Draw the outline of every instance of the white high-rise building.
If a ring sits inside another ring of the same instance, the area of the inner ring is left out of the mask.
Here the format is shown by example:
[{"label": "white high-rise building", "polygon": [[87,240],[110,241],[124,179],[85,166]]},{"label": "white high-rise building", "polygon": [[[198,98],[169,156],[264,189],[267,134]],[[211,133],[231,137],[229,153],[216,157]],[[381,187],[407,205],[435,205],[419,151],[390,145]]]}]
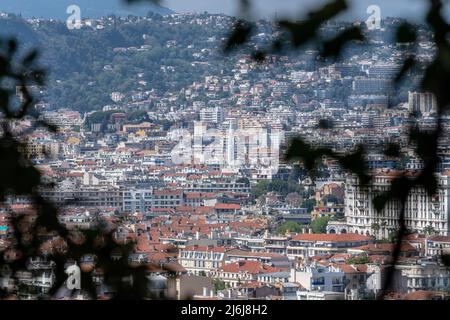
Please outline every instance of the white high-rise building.
[{"label": "white high-rise building", "polygon": [[[389,202],[381,212],[377,212],[373,205],[373,199],[376,194],[389,190],[390,182],[395,177],[395,171],[391,170],[385,170],[378,173],[375,177],[370,188],[362,189],[359,185],[357,178],[353,176],[349,176],[346,181],[345,190],[345,212],[348,228],[348,232],[366,235],[373,235],[379,238],[387,238],[391,232],[397,231],[399,227],[398,219],[400,207],[399,202]],[[414,189],[410,194],[407,201],[405,209],[405,222],[408,230],[424,233],[431,230],[437,234],[446,236],[450,235],[450,229],[449,225],[450,215],[450,209],[449,205],[450,197],[450,175],[438,174],[439,184],[438,195],[429,198],[425,189],[421,188]]]},{"label": "white high-rise building", "polygon": [[201,122],[194,122],[193,146],[193,159],[194,163],[204,163],[204,138],[206,137],[207,131],[207,127],[206,123],[199,121]]},{"label": "white high-rise building", "polygon": [[224,120],[224,112],[223,108],[219,107],[209,107],[205,108],[202,108],[200,112],[200,119],[202,122],[209,123],[219,124],[223,122]]},{"label": "white high-rise building", "polygon": [[257,126],[246,128],[242,128],[238,129],[234,120],[231,120],[223,141],[224,145],[224,150],[226,150],[225,165],[229,167],[236,167],[245,166],[273,168],[277,169],[279,164],[280,145],[284,140],[284,132],[280,129],[275,129],[264,126]]},{"label": "white high-rise building", "polygon": [[437,110],[437,102],[435,97],[432,93],[426,92],[422,93],[418,92],[409,92],[408,97],[409,110],[412,112],[431,113],[436,112]]},{"label": "white high-rise building", "polygon": [[235,138],[236,140],[235,134],[237,126],[236,122],[234,119],[230,119],[229,122],[229,126],[227,134],[225,141],[226,145],[226,164],[232,167],[235,163],[236,157],[236,147]]}]

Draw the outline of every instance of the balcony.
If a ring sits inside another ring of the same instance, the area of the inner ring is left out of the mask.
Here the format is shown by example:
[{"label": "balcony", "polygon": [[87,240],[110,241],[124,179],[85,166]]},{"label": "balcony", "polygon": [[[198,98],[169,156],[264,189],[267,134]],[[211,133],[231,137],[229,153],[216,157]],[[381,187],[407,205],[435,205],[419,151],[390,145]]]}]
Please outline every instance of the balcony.
[{"label": "balcony", "polygon": [[311,286],[323,286],[325,285],[325,281],[323,280],[312,280],[311,282]]}]

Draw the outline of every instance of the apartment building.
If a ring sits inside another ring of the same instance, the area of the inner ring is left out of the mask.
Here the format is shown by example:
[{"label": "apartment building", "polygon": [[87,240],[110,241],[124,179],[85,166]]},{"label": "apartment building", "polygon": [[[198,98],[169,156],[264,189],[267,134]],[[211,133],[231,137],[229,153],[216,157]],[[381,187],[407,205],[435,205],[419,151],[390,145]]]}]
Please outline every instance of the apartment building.
[{"label": "apartment building", "polygon": [[246,193],[250,193],[250,186],[246,183],[234,181],[233,179],[202,179],[204,180],[193,181],[188,183],[185,187],[185,191],[192,192],[217,193],[223,192]]},{"label": "apartment building", "polygon": [[227,284],[231,287],[234,288],[246,283],[256,281],[259,279],[264,279],[264,274],[267,277],[265,278],[275,280],[286,279],[286,283],[289,277],[285,277],[286,275],[277,274],[276,276],[270,277],[267,275],[283,271],[278,268],[273,267],[269,265],[263,264],[257,261],[241,260],[226,264],[213,273],[212,276],[219,279]]},{"label": "apartment building", "polygon": [[373,238],[367,236],[348,233],[343,234],[299,234],[291,239],[287,247],[287,256],[291,259],[312,257],[313,256],[331,254],[342,252],[346,252],[347,249],[362,246],[374,242]]},{"label": "apartment building", "polygon": [[401,264],[396,266],[397,271],[396,278],[396,284],[398,292],[409,293],[424,290],[428,291],[447,292],[450,290],[450,270],[446,267],[433,262],[419,262],[415,264]]},{"label": "apartment building", "polygon": [[223,266],[226,259],[228,250],[224,247],[202,246],[195,245],[193,246],[187,246],[179,252],[178,261],[189,273],[196,275],[209,275],[213,271]]},{"label": "apartment building", "polygon": [[98,186],[92,187],[84,186],[81,188],[73,185],[73,187],[49,189],[42,190],[42,196],[47,200],[52,202],[58,206],[66,206],[75,204],[79,206],[90,207],[110,207],[119,209],[123,207],[123,193],[119,188],[111,186]]},{"label": "apartment building", "polygon": [[[399,229],[398,217],[400,208],[399,203],[395,202],[388,203],[384,209],[380,212],[376,211],[373,205],[373,198],[378,194],[389,190],[390,183],[396,175],[396,171],[392,170],[379,170],[374,178],[372,186],[366,189],[360,187],[357,178],[350,176],[346,179],[345,202],[345,214],[349,232],[367,235],[373,235],[378,238],[388,238],[391,232]],[[409,195],[406,203],[405,212],[405,219],[406,227],[410,230],[425,234],[431,231],[439,235],[446,236],[450,235],[450,228],[449,224],[450,214],[449,202],[450,198],[450,176],[446,173],[437,175],[439,184],[438,193],[433,197],[428,196],[426,190],[422,188],[416,188]]]},{"label": "apartment building", "polygon": [[309,291],[343,292],[344,292],[345,282],[345,273],[340,269],[336,267],[317,264],[309,264],[301,266],[297,269],[292,269],[290,280],[291,282],[300,283],[302,287]]}]

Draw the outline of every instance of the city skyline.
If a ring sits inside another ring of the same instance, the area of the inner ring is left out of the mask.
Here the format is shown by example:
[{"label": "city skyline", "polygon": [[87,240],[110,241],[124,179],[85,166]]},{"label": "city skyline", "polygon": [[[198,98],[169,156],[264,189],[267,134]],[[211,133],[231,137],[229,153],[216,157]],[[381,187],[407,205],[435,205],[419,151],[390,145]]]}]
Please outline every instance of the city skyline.
[{"label": "city skyline", "polygon": [[[350,23],[336,19],[324,22],[314,15],[307,23],[285,22],[278,27],[266,20],[256,20],[255,31],[240,48],[232,46],[237,37],[229,35],[237,20],[227,15],[210,13],[129,15],[72,20],[30,19],[0,12],[0,161],[0,264],[0,298],[23,300],[76,300],[153,299],[226,301],[243,306],[247,300],[263,306],[264,301],[287,301],[299,307],[306,300],[450,300],[450,117],[446,108],[450,103],[446,88],[450,74],[446,63],[450,45],[445,35],[450,29],[441,19],[430,19],[431,28],[422,24],[410,25],[397,18]],[[180,314],[199,315],[191,305]],[[211,308],[207,311],[212,318],[224,310]],[[210,10],[224,10],[213,3]],[[91,12],[102,11],[92,3]],[[303,42],[310,34],[315,41]],[[241,23],[244,35],[248,25]],[[260,314],[258,308],[248,314]]]}]

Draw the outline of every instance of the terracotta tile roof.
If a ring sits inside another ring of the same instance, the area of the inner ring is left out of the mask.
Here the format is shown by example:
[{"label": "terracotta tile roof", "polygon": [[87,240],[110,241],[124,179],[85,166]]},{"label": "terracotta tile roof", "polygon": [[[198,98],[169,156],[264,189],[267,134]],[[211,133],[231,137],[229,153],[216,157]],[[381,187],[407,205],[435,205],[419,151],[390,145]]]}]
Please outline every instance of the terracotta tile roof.
[{"label": "terracotta tile roof", "polygon": [[195,213],[198,214],[204,214],[213,213],[214,211],[214,207],[204,206],[199,206],[201,207],[196,207],[195,209]]},{"label": "terracotta tile roof", "polygon": [[217,193],[205,192],[206,193],[200,192],[185,192],[186,199],[197,199],[202,198],[200,199],[207,198],[212,198],[217,196]]},{"label": "terracotta tile roof", "polygon": [[171,208],[152,208],[148,211],[154,212],[158,212],[170,214],[168,213],[174,213],[174,210]]},{"label": "terracotta tile roof", "polygon": [[179,206],[175,208],[175,211],[178,212],[194,212],[195,210],[195,208],[191,206]]},{"label": "terracotta tile roof", "polygon": [[277,272],[281,270],[268,265],[266,265],[261,263],[257,261],[242,260],[224,265],[221,269],[223,272],[232,273],[247,272],[245,273],[256,274],[264,273]]},{"label": "terracotta tile roof", "polygon": [[262,286],[262,283],[258,281],[250,281],[252,282],[248,282],[243,284],[238,287],[240,288],[258,288]]},{"label": "terracotta tile roof", "polygon": [[229,249],[225,247],[215,247],[201,246],[197,246],[193,245],[195,246],[187,246],[182,250],[184,251],[188,251],[207,252],[217,252],[224,253]]},{"label": "terracotta tile roof", "polygon": [[238,204],[231,204],[219,203],[214,206],[215,209],[226,210],[240,210],[241,206]]},{"label": "terracotta tile roof", "polygon": [[423,291],[419,290],[419,291],[412,292],[407,294],[402,298],[405,300],[430,300],[436,297],[441,297],[442,295],[442,293],[430,291]]},{"label": "terracotta tile roof", "polygon": [[390,262],[391,260],[392,262],[392,256],[388,255],[371,255],[368,257],[371,263],[381,263],[381,264]]},{"label": "terracotta tile roof", "polygon": [[334,265],[336,267],[340,268],[344,273],[353,274],[363,274],[367,273],[368,269],[367,265],[365,264],[349,265],[351,264],[331,264]]},{"label": "terracotta tile roof", "polygon": [[434,241],[437,242],[450,242],[450,236],[431,236],[427,238],[429,239],[428,240]]},{"label": "terracotta tile roof", "polygon": [[257,257],[270,257],[274,258],[278,257],[279,258],[284,257],[284,255],[276,253],[260,252],[254,252],[246,251],[238,249],[232,249],[229,253],[228,251],[228,255],[233,255]]},{"label": "terracotta tile roof", "polygon": [[155,190],[154,193],[155,196],[181,196],[183,193],[183,191],[181,190]]},{"label": "terracotta tile roof", "polygon": [[341,242],[364,241],[369,241],[373,239],[373,238],[367,236],[356,234],[348,233],[346,234],[300,234],[296,236],[294,236],[292,240],[299,241],[313,241],[334,242]]},{"label": "terracotta tile roof", "polygon": [[[380,243],[376,244],[370,244],[354,248],[352,249],[354,250],[358,250],[365,251],[369,253],[377,254],[384,252],[392,252],[394,248],[395,245],[392,243]],[[401,246],[401,251],[404,252],[413,252],[417,251],[417,249],[411,245],[407,243],[402,243]]]}]

